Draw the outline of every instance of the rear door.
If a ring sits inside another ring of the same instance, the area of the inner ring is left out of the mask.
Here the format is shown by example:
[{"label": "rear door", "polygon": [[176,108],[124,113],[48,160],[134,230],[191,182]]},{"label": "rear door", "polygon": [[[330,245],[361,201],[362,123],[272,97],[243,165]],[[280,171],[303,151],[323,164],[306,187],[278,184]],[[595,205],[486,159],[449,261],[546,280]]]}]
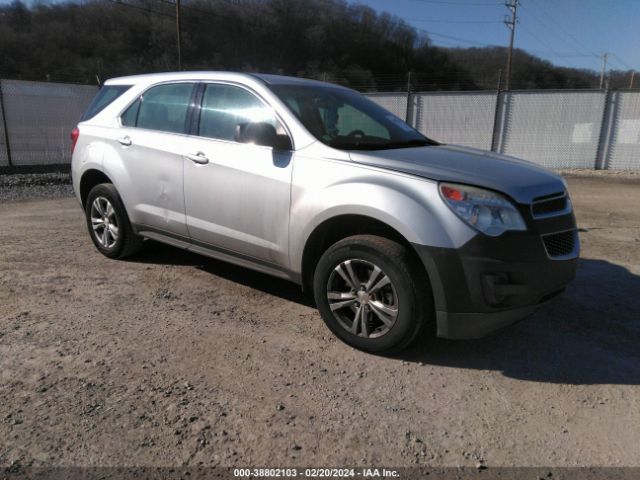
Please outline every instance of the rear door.
[{"label": "rear door", "polygon": [[130,184],[126,191],[126,203],[132,210],[129,214],[133,221],[144,229],[186,238],[188,234],[186,223],[183,184],[183,162],[189,109],[196,84],[192,82],[179,82],[159,85],[150,88],[125,111],[121,118],[122,128],[118,130],[116,140],[123,156]]},{"label": "rear door", "polygon": [[284,130],[271,108],[253,92],[241,86],[219,83],[206,83],[203,88],[199,120],[195,122],[195,135],[189,138],[185,146],[184,185],[188,228],[194,243],[201,244],[284,267],[288,267],[288,232],[292,163],[292,152],[275,150],[269,147],[252,144],[239,143],[234,139],[237,125],[252,122],[270,122],[281,134]]}]

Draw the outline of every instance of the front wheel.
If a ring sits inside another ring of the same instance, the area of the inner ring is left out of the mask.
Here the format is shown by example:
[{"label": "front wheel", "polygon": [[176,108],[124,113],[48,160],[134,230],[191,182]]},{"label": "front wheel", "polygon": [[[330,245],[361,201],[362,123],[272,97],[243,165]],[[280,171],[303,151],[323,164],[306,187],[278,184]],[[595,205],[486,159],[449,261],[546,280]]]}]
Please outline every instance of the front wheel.
[{"label": "front wheel", "polygon": [[316,268],[314,278],[314,296],[322,318],[333,333],[346,343],[356,348],[373,353],[389,353],[403,349],[434,319],[430,287],[425,271],[417,264],[417,260],[406,247],[386,238],[370,235],[359,235],[346,238],[336,243],[323,254]]},{"label": "front wheel", "polygon": [[134,233],[123,204],[114,186],[109,183],[103,183],[92,188],[86,200],[85,211],[87,226],[92,240],[96,247],[101,253],[110,258],[123,258],[137,253],[142,246],[143,239]]}]

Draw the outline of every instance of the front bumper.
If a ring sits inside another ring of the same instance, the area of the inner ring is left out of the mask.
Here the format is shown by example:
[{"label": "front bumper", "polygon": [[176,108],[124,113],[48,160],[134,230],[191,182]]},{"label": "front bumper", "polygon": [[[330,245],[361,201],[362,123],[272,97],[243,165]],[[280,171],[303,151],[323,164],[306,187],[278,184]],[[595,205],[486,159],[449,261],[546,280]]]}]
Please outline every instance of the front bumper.
[{"label": "front bumper", "polygon": [[483,337],[495,331],[513,324],[533,314],[539,306],[535,305],[508,310],[489,313],[454,313],[439,311],[437,313],[437,333],[438,337],[450,339],[470,339]]},{"label": "front bumper", "polygon": [[[579,250],[579,241],[573,214],[532,223],[526,232],[507,232],[499,237],[493,238],[479,234],[459,249],[414,245],[429,275],[436,309],[437,333],[439,337],[456,339],[477,338],[518,321],[532,314],[537,308],[562,292],[575,275]],[[550,258],[543,242],[543,235],[565,231],[575,231],[575,247],[573,252],[558,259]]]}]

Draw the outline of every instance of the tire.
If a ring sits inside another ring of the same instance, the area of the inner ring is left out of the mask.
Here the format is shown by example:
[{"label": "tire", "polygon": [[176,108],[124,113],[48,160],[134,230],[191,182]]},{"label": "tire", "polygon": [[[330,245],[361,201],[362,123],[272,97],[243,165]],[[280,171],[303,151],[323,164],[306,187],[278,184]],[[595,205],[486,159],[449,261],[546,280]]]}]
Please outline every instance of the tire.
[{"label": "tire", "polygon": [[90,236],[97,249],[104,255],[110,258],[123,258],[133,255],[141,249],[143,242],[143,238],[135,234],[121,199],[112,183],[102,183],[92,188],[88,195],[85,206],[85,217]]},{"label": "tire", "polygon": [[[324,321],[330,330],[344,342],[358,349],[372,353],[385,354],[396,352],[405,348],[421,333],[427,331],[427,327],[434,325],[434,312],[431,288],[426,273],[413,252],[398,243],[386,238],[370,235],[358,235],[346,238],[334,244],[321,257],[315,269],[313,287],[316,304]],[[351,276],[349,269],[355,274],[355,279]]]}]

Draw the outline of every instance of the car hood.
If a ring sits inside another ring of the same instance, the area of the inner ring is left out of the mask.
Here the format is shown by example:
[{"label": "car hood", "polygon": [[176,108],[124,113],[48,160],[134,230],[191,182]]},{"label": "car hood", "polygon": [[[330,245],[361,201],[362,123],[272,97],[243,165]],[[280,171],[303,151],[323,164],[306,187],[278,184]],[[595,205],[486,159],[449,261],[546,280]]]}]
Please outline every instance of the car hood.
[{"label": "car hood", "polygon": [[472,148],[449,145],[432,146],[361,152],[349,152],[352,161],[362,164],[397,171],[435,180],[479,186],[505,193],[519,203],[530,203],[534,198],[565,191],[564,184],[560,176],[542,167],[527,161],[503,155]]}]

